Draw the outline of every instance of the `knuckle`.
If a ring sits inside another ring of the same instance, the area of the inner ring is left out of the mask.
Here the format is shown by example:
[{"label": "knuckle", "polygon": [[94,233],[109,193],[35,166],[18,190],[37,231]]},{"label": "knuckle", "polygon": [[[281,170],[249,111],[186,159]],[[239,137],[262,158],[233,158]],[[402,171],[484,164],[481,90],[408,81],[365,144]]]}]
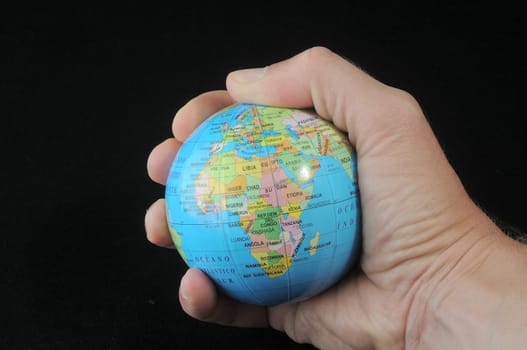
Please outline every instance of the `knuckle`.
[{"label": "knuckle", "polygon": [[404,119],[408,121],[417,121],[421,120],[424,116],[420,105],[413,95],[406,91],[401,89],[390,87],[390,90],[388,96],[385,101],[385,107],[387,111],[390,111],[392,116],[396,116]]},{"label": "knuckle", "polygon": [[327,62],[332,60],[337,56],[334,52],[327,48],[322,46],[314,46],[304,51],[301,55],[302,62],[306,68],[315,67],[322,65],[327,64]]}]

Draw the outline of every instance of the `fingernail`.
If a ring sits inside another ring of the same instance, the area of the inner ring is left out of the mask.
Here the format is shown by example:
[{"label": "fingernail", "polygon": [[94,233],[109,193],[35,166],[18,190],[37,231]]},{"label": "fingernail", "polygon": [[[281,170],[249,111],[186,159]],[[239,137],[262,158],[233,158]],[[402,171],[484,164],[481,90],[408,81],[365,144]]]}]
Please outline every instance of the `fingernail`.
[{"label": "fingernail", "polygon": [[181,284],[179,291],[181,297],[187,304],[189,301],[189,296],[188,292],[184,286],[182,285]]},{"label": "fingernail", "polygon": [[268,67],[265,67],[261,68],[256,68],[246,69],[235,71],[231,73],[231,77],[235,80],[241,83],[247,83],[254,82],[260,79],[265,75],[267,68]]}]

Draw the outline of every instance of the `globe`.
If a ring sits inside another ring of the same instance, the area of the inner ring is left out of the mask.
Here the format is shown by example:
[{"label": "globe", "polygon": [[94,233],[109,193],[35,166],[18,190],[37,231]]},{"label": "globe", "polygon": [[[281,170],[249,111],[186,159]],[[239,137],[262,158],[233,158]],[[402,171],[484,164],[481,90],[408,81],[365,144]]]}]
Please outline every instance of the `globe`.
[{"label": "globe", "polygon": [[188,266],[200,269],[213,281],[220,292],[245,303],[270,306],[298,301],[313,297],[336,283],[351,269],[360,253],[361,215],[357,178],[356,155],[345,134],[310,110],[237,103],[212,115],[197,128],[182,145],[171,165],[165,191],[167,220],[172,239],[178,252]]}]

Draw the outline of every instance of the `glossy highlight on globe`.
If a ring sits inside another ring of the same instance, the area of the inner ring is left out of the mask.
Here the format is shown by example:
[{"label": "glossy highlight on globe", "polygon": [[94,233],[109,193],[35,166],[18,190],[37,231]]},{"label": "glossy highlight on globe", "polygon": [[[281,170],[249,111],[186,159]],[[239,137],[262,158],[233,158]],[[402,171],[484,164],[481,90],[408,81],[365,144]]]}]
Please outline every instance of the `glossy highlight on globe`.
[{"label": "glossy highlight on globe", "polygon": [[179,253],[188,266],[201,269],[213,280],[220,291],[233,298],[247,303],[270,306],[302,300],[313,296],[330,287],[343,277],[356,262],[360,254],[361,228],[361,214],[356,155],[346,135],[338,130],[334,125],[308,110],[238,103],[230,106],[211,116],[197,128],[184,143],[172,163],[165,191],[168,224],[172,239]]}]

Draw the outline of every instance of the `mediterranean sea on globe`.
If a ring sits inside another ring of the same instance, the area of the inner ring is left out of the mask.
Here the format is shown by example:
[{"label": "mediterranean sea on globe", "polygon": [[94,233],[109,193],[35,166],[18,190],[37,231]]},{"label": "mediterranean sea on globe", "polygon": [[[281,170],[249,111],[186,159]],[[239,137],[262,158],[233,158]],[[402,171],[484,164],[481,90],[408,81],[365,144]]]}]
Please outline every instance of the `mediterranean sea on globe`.
[{"label": "mediterranean sea on globe", "polygon": [[270,306],[302,300],[313,296],[332,286],[347,273],[357,260],[361,246],[361,215],[356,166],[356,155],[345,134],[312,111],[241,103],[229,106],[210,117],[199,126],[182,145],[171,165],[165,191],[168,224],[172,239],[179,253],[188,266],[199,268],[208,275],[220,291],[233,298],[247,303]]}]

